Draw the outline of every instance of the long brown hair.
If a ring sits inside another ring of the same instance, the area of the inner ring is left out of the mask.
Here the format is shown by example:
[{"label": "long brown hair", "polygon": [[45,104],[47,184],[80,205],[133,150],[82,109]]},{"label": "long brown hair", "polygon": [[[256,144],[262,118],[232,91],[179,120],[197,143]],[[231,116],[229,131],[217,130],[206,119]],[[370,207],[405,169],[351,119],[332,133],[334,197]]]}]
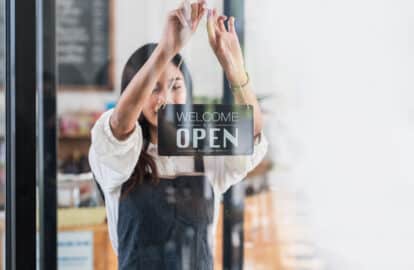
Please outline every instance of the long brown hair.
[{"label": "long brown hair", "polygon": [[[147,151],[150,141],[150,131],[151,125],[142,112],[138,119],[138,121],[142,129],[143,141],[143,146],[136,166],[123,191],[123,195],[125,195],[130,191],[135,188],[136,185],[141,184],[145,181],[148,181],[152,184],[157,184],[159,181],[159,176],[154,159]],[[149,58],[158,44],[153,43],[149,43],[136,50],[130,57],[123,70],[121,86],[121,95],[137,72],[139,71]],[[187,98],[186,103],[192,103],[192,81],[190,73],[187,66],[184,61],[181,65],[180,70],[182,72],[187,91]],[[178,67],[179,63],[181,62],[182,56],[178,54],[172,59],[172,63]]]}]

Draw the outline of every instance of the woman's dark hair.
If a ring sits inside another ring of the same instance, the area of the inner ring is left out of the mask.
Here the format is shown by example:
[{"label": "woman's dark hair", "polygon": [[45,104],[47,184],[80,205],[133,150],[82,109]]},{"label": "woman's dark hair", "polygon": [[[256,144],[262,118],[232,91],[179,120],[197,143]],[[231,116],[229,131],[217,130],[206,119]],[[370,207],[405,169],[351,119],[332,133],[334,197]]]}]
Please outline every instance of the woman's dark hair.
[{"label": "woman's dark hair", "polygon": [[[150,181],[150,183],[157,184],[159,181],[159,177],[155,162],[152,156],[147,153],[150,140],[150,124],[142,112],[138,119],[138,121],[141,127],[143,136],[143,145],[138,162],[130,178],[126,184],[126,189],[122,192],[125,194],[132,190],[137,184],[141,184],[145,181]],[[121,85],[121,95],[135,75],[142,67],[150,57],[158,44],[153,43],[149,43],[136,50],[130,57],[123,70]],[[184,81],[187,91],[187,103],[192,103],[192,79],[188,67],[183,60],[179,70],[183,73]],[[181,55],[177,54],[172,60],[173,64],[178,67],[182,59]]]}]

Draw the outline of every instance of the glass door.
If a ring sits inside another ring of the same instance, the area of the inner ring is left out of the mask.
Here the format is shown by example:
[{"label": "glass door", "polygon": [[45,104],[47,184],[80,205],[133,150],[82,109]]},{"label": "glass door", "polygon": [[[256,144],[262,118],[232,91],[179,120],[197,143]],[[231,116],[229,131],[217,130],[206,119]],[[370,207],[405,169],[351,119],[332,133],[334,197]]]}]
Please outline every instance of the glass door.
[{"label": "glass door", "polygon": [[[149,156],[143,155],[147,159],[153,159],[163,178],[174,178],[180,175],[192,175],[197,169],[195,157],[157,156],[156,144],[151,136],[151,123],[138,120],[142,133],[133,133],[124,142],[115,137],[108,115],[119,104],[121,94],[131,82],[131,74],[136,74],[165,37],[165,26],[168,14],[179,7],[180,1],[132,1],[96,0],[90,1],[56,0],[55,23],[53,30],[56,40],[56,68],[58,75],[56,96],[57,138],[57,180],[56,184],[57,204],[57,264],[60,269],[123,269],[124,254],[130,252],[156,253],[149,256],[160,257],[160,246],[155,244],[164,233],[155,221],[152,229],[147,229],[154,215],[167,219],[172,213],[154,206],[154,213],[135,221],[143,224],[142,231],[136,226],[128,226],[125,220],[132,217],[125,214],[123,196],[136,200],[130,193],[124,191],[140,168],[140,158],[131,168],[127,155],[129,151],[126,144],[138,144],[140,139]],[[214,191],[200,194],[189,192],[189,196],[199,199],[214,200],[211,223],[203,237],[211,239],[205,244],[210,247],[198,261],[206,260],[217,269],[279,269],[280,263],[274,208],[275,193],[271,191],[268,176],[272,162],[267,140],[255,141],[253,155],[246,157],[228,156],[204,157],[204,170]],[[172,91],[176,88],[185,87],[187,91],[186,102],[197,104],[220,104],[229,105],[237,102],[229,86],[228,77],[209,43],[206,11],[197,30],[183,49],[178,52],[183,57],[171,60],[171,68],[159,75],[151,96],[156,96],[165,86],[161,78],[176,74]],[[206,3],[209,9],[215,8],[217,13],[236,17],[235,29],[241,49],[245,54],[246,62],[255,49],[255,37],[248,32],[247,12],[244,1],[227,1],[217,0]],[[195,259],[191,257],[194,241],[187,241],[185,245],[180,241],[171,241],[172,246],[182,245],[180,258],[182,265]],[[126,234],[138,239],[137,235],[148,238],[146,244],[133,243],[129,251],[122,250]],[[254,87],[261,108],[270,100],[269,91]],[[261,71],[254,62],[247,71],[250,75],[257,76]],[[194,238],[194,231],[185,229],[183,233],[187,240]],[[121,175],[124,179],[113,186],[106,184],[117,179],[115,175]],[[196,203],[186,205],[188,212],[195,212]],[[175,143],[167,136],[158,134],[158,138]],[[200,265],[195,265],[178,269],[197,269]],[[247,44],[251,46],[250,56],[245,50]],[[143,115],[147,120],[151,118],[144,110]],[[161,252],[167,252],[170,246],[166,245]],[[162,178],[160,186],[169,184]],[[266,134],[268,128],[266,123],[262,130]],[[174,189],[167,189],[167,194],[174,193]],[[264,112],[266,120],[273,117]],[[160,196],[159,202],[166,198]],[[132,159],[137,157],[130,153]],[[128,213],[136,211],[131,208]]]},{"label": "glass door", "polygon": [[[56,269],[217,269],[229,270],[362,269],[413,269],[410,257],[413,218],[409,213],[413,153],[412,80],[412,49],[408,45],[412,6],[389,0],[378,4],[337,1],[333,3],[225,0],[200,1],[142,0],[40,0],[34,1],[0,0],[0,267],[9,270]],[[247,154],[232,155],[239,145],[253,150]],[[175,149],[165,154],[161,141]],[[193,34],[189,28],[194,21],[199,25]],[[251,140],[238,140],[247,134]]]}]

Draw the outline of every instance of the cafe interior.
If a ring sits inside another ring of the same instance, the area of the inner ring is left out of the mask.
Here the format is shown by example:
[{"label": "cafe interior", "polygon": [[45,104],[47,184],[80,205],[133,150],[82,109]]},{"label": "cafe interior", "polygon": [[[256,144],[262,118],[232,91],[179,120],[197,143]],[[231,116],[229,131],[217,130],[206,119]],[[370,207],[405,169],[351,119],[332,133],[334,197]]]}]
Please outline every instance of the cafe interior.
[{"label": "cafe interior", "polygon": [[[245,68],[263,116],[263,133],[269,144],[262,160],[238,182],[221,195],[214,234],[213,262],[216,270],[287,270],[410,269],[414,266],[409,253],[413,233],[414,217],[410,212],[413,170],[414,132],[412,93],[413,81],[407,70],[413,70],[414,54],[405,41],[412,40],[408,28],[414,21],[408,10],[414,6],[408,1],[361,1],[293,1],[208,0],[205,7],[217,9],[218,14],[236,17],[235,26],[244,57]],[[131,54],[146,43],[157,43],[161,38],[168,13],[184,2],[176,0],[89,0],[48,0],[43,3],[54,3],[54,20],[43,20],[44,34],[53,33],[55,49],[51,52],[56,62],[55,103],[44,100],[45,105],[54,107],[56,140],[45,140],[45,145],[55,145],[53,175],[51,182],[55,183],[55,206],[47,204],[50,193],[44,191],[43,177],[36,178],[36,232],[39,251],[46,247],[44,224],[54,224],[55,256],[51,257],[58,269],[116,270],[119,266],[117,256],[111,243],[105,200],[92,171],[89,156],[92,129],[103,113],[116,107],[121,93],[122,71]],[[209,43],[206,14],[201,20],[198,28],[180,52],[191,73],[193,88],[193,104],[199,104],[198,112],[207,111],[205,115],[194,113],[185,122],[210,122],[242,121],[231,133],[216,127],[205,131],[203,125],[190,131],[183,129],[170,136],[168,125],[159,133],[159,142],[165,141],[164,155],[196,155],[187,151],[177,152],[177,147],[191,147],[209,156],[230,155],[248,155],[253,153],[253,112],[244,108],[234,116],[234,99],[224,72]],[[6,23],[10,9],[5,0],[0,0],[0,94],[0,208],[0,266],[7,270],[8,225],[7,216],[9,175],[9,126],[7,86],[10,37]],[[38,252],[35,263],[48,269],[44,254]],[[43,211],[51,211],[54,221],[42,215]],[[36,132],[37,139],[45,134],[39,125]],[[176,148],[168,148],[175,137],[177,142]],[[225,148],[222,153],[217,150],[224,142]],[[205,138],[210,138],[210,146],[206,145]]]}]

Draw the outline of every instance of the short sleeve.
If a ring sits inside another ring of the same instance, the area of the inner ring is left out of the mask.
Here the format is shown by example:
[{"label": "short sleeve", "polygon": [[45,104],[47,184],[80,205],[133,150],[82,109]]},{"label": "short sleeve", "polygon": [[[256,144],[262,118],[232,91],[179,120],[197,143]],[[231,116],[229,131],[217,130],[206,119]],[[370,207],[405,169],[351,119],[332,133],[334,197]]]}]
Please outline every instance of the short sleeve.
[{"label": "short sleeve", "polygon": [[248,156],[228,156],[206,157],[206,167],[208,176],[211,178],[212,184],[218,193],[223,193],[233,185],[243,180],[250,171],[252,170],[262,161],[266,154],[268,149],[268,142],[266,137],[262,132],[255,140],[253,154]]},{"label": "short sleeve", "polygon": [[89,160],[90,166],[94,175],[104,192],[106,191],[110,191],[120,186],[129,179],[137,163],[142,147],[143,140],[141,128],[137,121],[134,131],[124,140],[118,140],[113,134],[110,125],[110,117],[113,113],[113,109],[111,109],[102,114],[95,124],[91,131],[91,146],[89,150]]}]

